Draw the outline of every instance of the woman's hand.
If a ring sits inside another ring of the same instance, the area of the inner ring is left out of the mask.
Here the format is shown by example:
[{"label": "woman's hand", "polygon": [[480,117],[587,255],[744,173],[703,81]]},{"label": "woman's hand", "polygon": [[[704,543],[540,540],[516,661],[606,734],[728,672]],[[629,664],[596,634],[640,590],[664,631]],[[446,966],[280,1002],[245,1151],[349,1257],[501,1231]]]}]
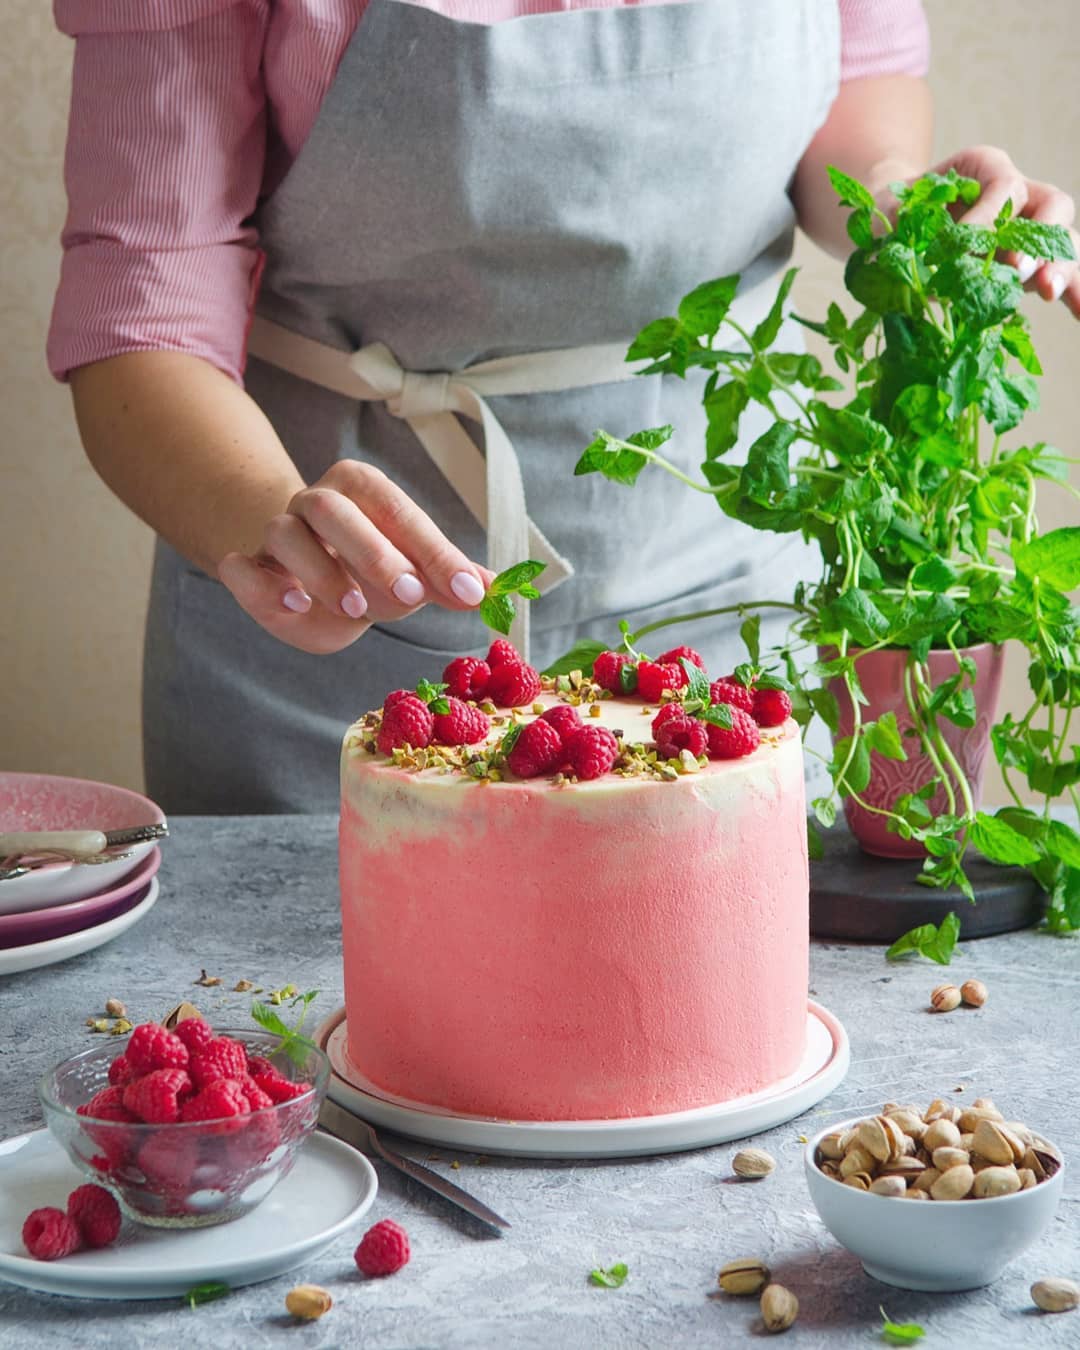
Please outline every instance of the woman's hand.
[{"label": "woman's hand", "polygon": [[[1050,184],[1026,178],[1003,149],[981,145],[961,150],[934,167],[934,172],[947,173],[950,168],[981,183],[982,192],[977,202],[960,218],[963,223],[991,225],[1007,201],[1011,199],[1014,215],[1069,228],[1074,252],[1080,259],[1080,234],[1073,228],[1076,212],[1075,202],[1067,193]],[[1036,291],[1047,302],[1063,299],[1075,317],[1080,319],[1080,268],[1077,261],[1060,260],[1049,262],[1007,252],[1002,260],[1015,266],[1026,289]]]},{"label": "woman's hand", "polygon": [[293,495],[286,512],[273,517],[265,526],[262,550],[254,556],[233,552],[221,559],[218,576],[244,610],[274,637],[310,653],[327,654],[347,647],[375,623],[399,619],[430,602],[458,611],[477,607],[493,574],[468,560],[402,490],[374,466],[351,460],[336,462],[319,481]]}]

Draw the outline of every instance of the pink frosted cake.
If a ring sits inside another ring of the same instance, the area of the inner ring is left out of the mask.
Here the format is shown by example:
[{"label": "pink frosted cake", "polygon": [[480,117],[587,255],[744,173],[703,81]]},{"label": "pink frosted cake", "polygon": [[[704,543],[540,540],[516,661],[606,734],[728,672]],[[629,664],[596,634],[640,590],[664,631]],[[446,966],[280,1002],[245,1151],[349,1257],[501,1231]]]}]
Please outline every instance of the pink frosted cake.
[{"label": "pink frosted cake", "polygon": [[[388,714],[370,712],[349,729],[343,747],[340,858],[348,1056],[358,1075],[384,1094],[461,1113],[516,1120],[570,1120],[647,1116],[715,1104],[767,1087],[795,1070],[803,1054],[807,1021],[808,883],[801,741],[792,720],[754,732],[755,748],[737,758],[717,759],[693,750],[653,733],[658,704],[563,680],[561,692],[550,682],[517,711],[487,707],[491,725],[472,728],[472,745],[391,748]],[[548,744],[548,732],[525,733],[507,760],[505,738],[560,703],[575,705],[583,725],[617,732],[617,743],[592,730],[586,740],[613,745],[614,763],[591,780],[575,777],[565,759],[526,779],[525,743]]]}]

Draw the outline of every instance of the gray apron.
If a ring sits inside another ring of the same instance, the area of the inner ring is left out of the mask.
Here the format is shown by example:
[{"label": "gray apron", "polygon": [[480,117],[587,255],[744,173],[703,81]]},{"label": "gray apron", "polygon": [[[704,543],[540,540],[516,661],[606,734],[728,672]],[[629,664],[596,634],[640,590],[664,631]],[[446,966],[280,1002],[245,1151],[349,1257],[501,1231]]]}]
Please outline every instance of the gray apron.
[{"label": "gray apron", "polygon": [[[627,345],[638,330],[703,279],[740,271],[746,294],[765,295],[790,254],[794,217],[787,191],[794,169],[837,92],[839,35],[835,0],[702,0],[670,5],[552,12],[483,27],[395,0],[372,0],[352,37],[305,147],[256,218],[266,260],[258,319],[343,354],[378,348],[405,372],[455,372],[510,356]],[[428,605],[395,625],[375,626],[342,654],[314,657],[279,643],[243,614],[222,586],[158,543],[144,662],[144,741],[148,792],[170,813],[336,810],[339,742],[345,725],[396,687],[436,678],[453,655],[484,651],[490,636],[475,615]],[[575,573],[531,608],[531,659],[541,668],[582,636],[614,641],[623,616],[636,628],[665,615],[790,594],[796,578],[815,575],[814,556],[796,536],[761,535],[725,518],[710,498],[653,469],[630,491],[596,476],[574,479],[574,463],[599,426],[618,434],[670,422],[678,429],[668,456],[696,477],[705,436],[699,377],[615,378],[579,387],[489,395],[485,404],[512,444],[533,532],[513,537],[511,548],[542,539]],[[490,556],[483,526],[393,399],[361,401],[252,356],[245,381],[309,483],[344,456],[383,468],[474,560]],[[701,650],[715,674],[741,656],[735,620],[666,629],[644,645],[652,654],[683,641]],[[734,460],[771,419],[752,406]],[[484,430],[465,414],[457,423],[482,448]]]}]

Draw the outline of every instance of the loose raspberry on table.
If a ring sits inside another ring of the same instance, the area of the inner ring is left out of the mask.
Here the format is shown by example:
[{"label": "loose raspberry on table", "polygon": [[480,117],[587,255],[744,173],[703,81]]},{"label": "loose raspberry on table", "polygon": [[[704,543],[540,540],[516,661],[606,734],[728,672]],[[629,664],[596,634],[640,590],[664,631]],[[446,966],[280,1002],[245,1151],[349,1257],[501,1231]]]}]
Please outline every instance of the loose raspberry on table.
[{"label": "loose raspberry on table", "polygon": [[713,682],[710,686],[710,699],[712,704],[726,703],[752,715],[753,703],[753,691],[730,675]]},{"label": "loose raspberry on table", "polygon": [[671,717],[663,725],[656,739],[658,755],[663,758],[677,758],[684,749],[690,751],[696,757],[706,753],[708,748],[708,739],[706,724],[684,713],[679,717]]},{"label": "loose raspberry on table", "polygon": [[409,746],[415,749],[425,748],[430,744],[434,728],[434,717],[427,705],[414,695],[399,701],[384,713],[377,739],[377,747],[382,754],[390,755],[394,749]]},{"label": "loose raspberry on table", "polygon": [[22,1239],[25,1247],[32,1257],[42,1260],[52,1260],[64,1257],[78,1250],[82,1244],[82,1237],[76,1224],[64,1211],[54,1207],[44,1207],[32,1211],[25,1220],[22,1229]]},{"label": "loose raspberry on table", "polygon": [[574,774],[581,780],[590,780],[600,777],[611,769],[619,753],[616,738],[610,730],[601,726],[585,725],[567,740],[564,751]]},{"label": "loose raspberry on table", "polygon": [[366,1277],[380,1277],[393,1274],[404,1266],[410,1258],[410,1247],[407,1233],[391,1219],[384,1219],[373,1226],[365,1233],[354,1254],[356,1265]]},{"label": "loose raspberry on table", "polygon": [[143,1023],[133,1029],[124,1052],[136,1076],[147,1074],[155,1070],[173,1068],[186,1069],[189,1059],[189,1050],[180,1038],[158,1023]]},{"label": "loose raspberry on table", "polygon": [[239,1079],[248,1075],[248,1062],[245,1047],[239,1042],[224,1036],[213,1037],[192,1059],[189,1071],[196,1088],[201,1089],[217,1079]]},{"label": "loose raspberry on table", "polygon": [[253,1078],[257,1086],[270,1097],[273,1103],[277,1104],[293,1100],[310,1091],[311,1085],[305,1082],[293,1082],[279,1075],[276,1071],[268,1074],[255,1074]]},{"label": "loose raspberry on table", "polygon": [[583,723],[581,718],[575,708],[566,704],[556,704],[541,714],[540,720],[544,721],[555,727],[564,743],[569,736],[582,727]]},{"label": "loose raspberry on table", "polygon": [[789,696],[784,690],[765,688],[759,688],[754,691],[753,696],[752,716],[759,726],[772,727],[782,725],[791,714],[792,704]]},{"label": "loose raspberry on table", "polygon": [[522,656],[509,640],[499,638],[493,641],[487,654],[486,663],[492,671],[498,666],[509,664],[524,664]]},{"label": "loose raspberry on table", "polygon": [[535,668],[529,665],[507,662],[493,668],[486,696],[499,707],[517,707],[532,703],[541,692],[540,678]]},{"label": "loose raspberry on table", "polygon": [[109,1066],[108,1075],[108,1083],[113,1086],[123,1086],[137,1076],[134,1068],[126,1054],[120,1054],[113,1059]]},{"label": "loose raspberry on table", "polygon": [[442,681],[447,684],[449,694],[456,698],[466,701],[475,701],[484,697],[492,669],[485,660],[473,657],[459,657],[451,661],[443,670]]},{"label": "loose raspberry on table", "polygon": [[540,718],[535,721],[523,726],[507,757],[507,763],[512,773],[519,778],[528,779],[556,772],[565,757],[563,739],[557,727],[547,720]]},{"label": "loose raspberry on table", "polygon": [[67,1202],[67,1213],[78,1229],[84,1244],[89,1247],[96,1248],[107,1246],[115,1240],[119,1233],[122,1221],[120,1208],[114,1196],[102,1186],[89,1183],[76,1188],[70,1195]]},{"label": "loose raspberry on table", "polygon": [[654,716],[651,723],[652,738],[658,742],[662,727],[670,720],[687,716],[686,712],[682,704],[676,701],[664,705]]},{"label": "loose raspberry on table", "polygon": [[124,1089],[124,1106],[143,1122],[153,1124],[172,1124],[179,1118],[181,1105],[192,1093],[192,1082],[187,1072],[181,1068],[157,1069],[126,1085]]},{"label": "loose raspberry on table", "polygon": [[174,1033],[187,1047],[190,1055],[204,1048],[207,1043],[213,1038],[213,1032],[210,1024],[200,1017],[191,1017],[183,1020],[174,1028]]},{"label": "loose raspberry on table", "polygon": [[741,709],[728,704],[732,718],[732,725],[729,730],[712,723],[707,724],[708,749],[709,757],[715,759],[733,759],[743,757],[753,752],[760,745],[760,732],[757,724],[750,715]]},{"label": "loose raspberry on table", "polygon": [[601,653],[595,658],[593,666],[593,679],[603,689],[616,694],[634,691],[624,691],[622,680],[622,669],[633,661],[628,653],[610,650]]},{"label": "loose raspberry on table", "polygon": [[491,723],[487,715],[478,708],[462,701],[459,697],[450,697],[445,700],[449,706],[449,712],[434,715],[433,739],[435,743],[448,746],[470,745],[484,740],[490,731]]},{"label": "loose raspberry on table", "polygon": [[657,657],[658,664],[672,663],[678,665],[681,659],[685,659],[704,671],[706,667],[705,661],[697,651],[685,645],[681,645],[671,649]]},{"label": "loose raspberry on table", "polygon": [[222,1078],[208,1084],[186,1102],[180,1112],[180,1120],[184,1122],[215,1122],[206,1132],[213,1134],[226,1134],[243,1127],[246,1122],[242,1119],[250,1114],[251,1108],[242,1084],[235,1080]]},{"label": "loose raspberry on table", "polygon": [[637,693],[644,702],[659,702],[665,690],[675,691],[682,688],[689,680],[682,667],[676,664],[661,664],[643,660],[637,664]]}]

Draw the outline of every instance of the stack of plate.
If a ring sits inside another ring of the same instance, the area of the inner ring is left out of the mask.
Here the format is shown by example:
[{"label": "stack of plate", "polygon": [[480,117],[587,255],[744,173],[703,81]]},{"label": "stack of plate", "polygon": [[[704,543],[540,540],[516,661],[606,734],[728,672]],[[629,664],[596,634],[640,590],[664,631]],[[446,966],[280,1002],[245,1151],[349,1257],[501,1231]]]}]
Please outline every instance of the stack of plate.
[{"label": "stack of plate", "polygon": [[[52,964],[99,946],[128,929],[150,910],[157,898],[160,848],[151,840],[117,850],[124,855],[97,863],[60,861],[36,865],[22,875],[0,880],[0,975]],[[158,805],[131,790],[96,782],[39,774],[0,772],[0,833],[89,829],[105,831],[143,825],[164,825],[165,818]]]}]

